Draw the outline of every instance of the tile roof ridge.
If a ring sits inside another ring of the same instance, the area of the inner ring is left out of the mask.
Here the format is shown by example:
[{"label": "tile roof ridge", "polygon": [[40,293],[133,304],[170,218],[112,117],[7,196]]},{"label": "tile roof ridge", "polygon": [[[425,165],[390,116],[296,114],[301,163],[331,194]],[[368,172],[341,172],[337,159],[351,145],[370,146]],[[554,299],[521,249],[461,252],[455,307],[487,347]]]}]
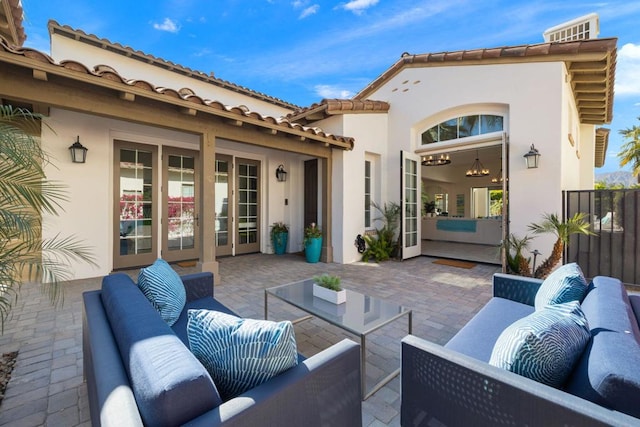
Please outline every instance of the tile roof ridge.
[{"label": "tile roof ridge", "polygon": [[385,112],[389,110],[390,106],[389,102],[369,99],[341,98],[324,98],[321,101],[314,103],[307,107],[300,108],[291,113],[287,114],[286,118],[296,121],[305,118],[309,115],[314,113],[323,112],[327,115],[352,112],[357,113],[366,113]]},{"label": "tile roof ridge", "polygon": [[35,49],[13,45],[0,35],[0,53],[7,52],[13,55],[24,57],[59,68],[107,80],[167,97],[163,102],[170,102],[169,98],[178,99],[213,109],[227,112],[239,117],[243,117],[279,126],[297,130],[340,143],[348,149],[353,149],[354,139],[350,137],[336,135],[326,132],[319,128],[305,126],[291,121],[285,117],[273,117],[249,110],[248,106],[242,105],[230,106],[216,100],[205,99],[195,95],[191,89],[185,88],[178,90],[157,86],[147,81],[140,79],[124,79],[113,67],[100,65],[90,69],[80,62],[72,60],[63,60],[58,63],[50,56]]},{"label": "tile roof ridge", "polygon": [[293,109],[299,108],[299,106],[278,98],[249,88],[215,76],[213,72],[208,74],[204,72],[190,68],[168,60],[152,55],[117,42],[113,42],[105,38],[101,38],[94,34],[88,33],[80,29],[75,29],[68,25],[62,25],[54,20],[48,20],[48,26],[50,34],[57,32],[64,34],[78,36],[87,40],[100,44],[102,48],[111,47],[131,55],[135,55],[163,68],[191,77],[197,78],[206,82],[262,100],[284,108]]}]

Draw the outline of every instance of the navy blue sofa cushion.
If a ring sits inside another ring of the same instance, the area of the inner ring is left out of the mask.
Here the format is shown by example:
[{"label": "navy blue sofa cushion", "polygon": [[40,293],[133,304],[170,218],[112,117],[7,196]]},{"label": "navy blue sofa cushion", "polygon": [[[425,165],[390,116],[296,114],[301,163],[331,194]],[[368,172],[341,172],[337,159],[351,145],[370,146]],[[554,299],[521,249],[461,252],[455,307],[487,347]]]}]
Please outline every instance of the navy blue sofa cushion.
[{"label": "navy blue sofa cushion", "polygon": [[140,413],[146,425],[161,426],[179,425],[221,405],[221,399],[212,380],[205,368],[185,346],[161,317],[130,277],[121,273],[106,276],[103,280],[101,297],[125,367],[127,371]]},{"label": "navy blue sofa cushion", "polygon": [[505,329],[516,321],[533,313],[535,307],[499,297],[493,297],[444,347],[456,351],[487,363],[489,363],[495,343],[502,332]]},{"label": "navy blue sofa cushion", "polygon": [[582,303],[582,308],[589,323],[592,337],[566,386],[566,391],[604,406],[640,418],[640,407],[637,403],[640,395],[640,330],[624,286],[617,279],[599,276],[594,278]]}]

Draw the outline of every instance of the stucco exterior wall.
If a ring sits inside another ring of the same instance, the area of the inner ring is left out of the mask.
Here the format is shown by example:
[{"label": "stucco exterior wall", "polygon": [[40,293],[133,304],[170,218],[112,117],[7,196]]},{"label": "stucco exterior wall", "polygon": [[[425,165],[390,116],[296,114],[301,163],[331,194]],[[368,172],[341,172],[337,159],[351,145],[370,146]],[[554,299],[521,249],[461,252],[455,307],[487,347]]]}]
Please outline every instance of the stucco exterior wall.
[{"label": "stucco exterior wall", "polygon": [[[369,113],[365,114],[355,114],[335,115],[314,124],[329,132],[352,136],[355,140],[354,149],[350,151],[333,150],[332,196],[332,221],[334,253],[334,261],[340,263],[360,262],[361,258],[354,243],[357,235],[366,232],[364,216],[365,160],[372,161],[373,200],[380,205],[390,200],[386,198],[388,182],[395,182],[393,176],[389,176],[387,168],[388,147],[387,138],[387,115],[383,113]],[[375,211],[371,218],[379,216]]]},{"label": "stucco exterior wall", "polygon": [[[158,145],[166,145],[199,150],[199,136],[140,125],[57,109],[52,109],[46,121],[49,127],[43,126],[41,139],[43,147],[52,157],[52,165],[47,166],[46,173],[49,180],[60,181],[67,187],[66,191],[69,201],[63,204],[64,211],[58,217],[44,216],[43,237],[49,238],[59,234],[64,237],[73,235],[91,247],[98,266],[93,267],[85,263],[74,263],[72,271],[74,279],[94,277],[110,273],[113,268],[113,213],[113,139],[119,139],[134,142]],[[79,134],[82,144],[89,149],[86,164],[72,164],[68,148],[76,139]],[[155,208],[160,209],[160,204]]]},{"label": "stucco exterior wall", "polygon": [[57,61],[72,59],[81,63],[91,69],[98,65],[107,65],[113,68],[125,79],[143,80],[157,87],[164,87],[179,90],[183,88],[189,88],[202,98],[220,102],[229,106],[236,106],[245,105],[251,110],[266,116],[279,117],[288,114],[291,110],[227,89],[146,63],[97,47],[92,46],[57,34],[51,34],[51,56]]},{"label": "stucco exterior wall", "polygon": [[[567,157],[561,148],[566,143],[568,98],[564,63],[530,63],[474,66],[456,66],[405,69],[369,97],[389,102],[392,106],[389,112],[389,145],[394,147],[387,159],[389,176],[399,176],[397,152],[401,149],[412,151],[421,149],[420,134],[433,125],[450,118],[471,113],[490,113],[500,110],[505,116],[505,129],[509,137],[510,232],[522,236],[528,233],[527,224],[539,221],[543,213],[562,212],[561,192],[564,188],[562,173],[564,168],[567,176],[577,176],[580,170],[578,161],[562,161]],[[528,151],[531,144],[535,145],[542,155],[539,169],[527,170],[522,156]],[[535,243],[542,252],[550,251],[554,239],[549,236],[542,236]],[[398,199],[399,186],[390,186],[388,198]],[[439,143],[446,152],[448,142]],[[428,148],[435,148],[435,144],[430,144]]]}]

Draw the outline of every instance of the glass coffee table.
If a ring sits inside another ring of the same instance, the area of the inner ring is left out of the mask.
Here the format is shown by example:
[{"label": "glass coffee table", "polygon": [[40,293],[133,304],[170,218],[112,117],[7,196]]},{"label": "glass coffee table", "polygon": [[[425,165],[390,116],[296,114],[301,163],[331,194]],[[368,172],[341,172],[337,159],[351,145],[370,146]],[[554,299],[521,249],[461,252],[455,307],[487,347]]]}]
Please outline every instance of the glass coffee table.
[{"label": "glass coffee table", "polygon": [[292,322],[296,323],[308,319],[314,316],[321,319],[350,333],[360,337],[361,351],[361,377],[362,398],[365,400],[398,375],[400,371],[400,367],[373,386],[371,390],[366,393],[366,339],[367,335],[403,316],[408,316],[408,333],[412,334],[412,311],[400,305],[381,299],[369,296],[347,289],[346,303],[340,304],[334,304],[313,296],[313,279],[309,279],[301,281],[265,289],[264,318],[268,319],[268,295],[273,296],[300,309],[310,315]]}]

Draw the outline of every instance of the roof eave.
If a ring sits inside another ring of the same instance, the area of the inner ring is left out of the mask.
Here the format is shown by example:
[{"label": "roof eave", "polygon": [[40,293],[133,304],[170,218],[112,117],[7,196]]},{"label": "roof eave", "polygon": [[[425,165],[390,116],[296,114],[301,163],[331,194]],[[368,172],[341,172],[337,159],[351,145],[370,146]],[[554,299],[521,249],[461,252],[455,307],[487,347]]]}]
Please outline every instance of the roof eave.
[{"label": "roof eave", "polygon": [[[419,68],[476,65],[551,62],[564,62],[571,76],[572,86],[577,103],[581,122],[587,124],[602,124],[611,123],[613,107],[613,86],[615,75],[617,38],[609,38],[558,43],[550,43],[500,48],[413,55],[405,54],[392,66],[356,95],[353,99],[365,99],[385,84],[392,78],[406,68]],[[584,101],[598,101],[595,113],[593,104],[588,104],[583,108],[580,104]],[[591,76],[592,81],[588,81],[584,76]]]}]

